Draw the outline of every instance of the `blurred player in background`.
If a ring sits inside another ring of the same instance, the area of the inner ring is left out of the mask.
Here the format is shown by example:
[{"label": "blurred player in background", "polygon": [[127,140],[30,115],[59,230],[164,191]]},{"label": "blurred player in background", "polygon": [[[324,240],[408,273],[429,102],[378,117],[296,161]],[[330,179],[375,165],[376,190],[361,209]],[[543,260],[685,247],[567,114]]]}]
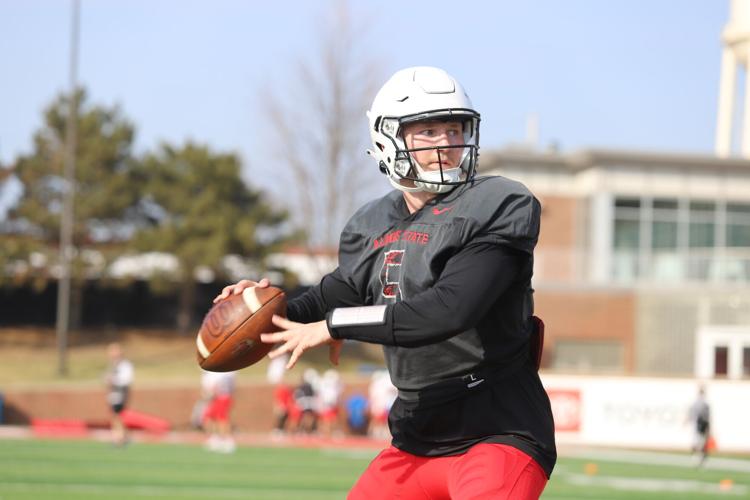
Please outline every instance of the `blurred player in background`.
[{"label": "blurred player in background", "polygon": [[698,396],[691,406],[688,413],[688,418],[693,425],[694,433],[692,451],[700,454],[698,465],[699,467],[703,465],[708,456],[709,450],[710,428],[710,408],[706,400],[705,389],[702,385],[698,392]]},{"label": "blurred player in background", "polygon": [[[393,444],[376,457],[348,495],[352,499],[539,498],[556,461],[553,420],[549,400],[539,378],[531,350],[534,328],[531,278],[540,220],[540,204],[524,185],[502,177],[476,177],[480,118],[460,83],[439,68],[419,67],[398,71],[378,92],[368,113],[373,149],[368,152],[396,190],[358,210],[341,233],[338,268],[288,305],[288,319],[275,317],[273,322],[283,331],[261,335],[264,342],[280,344],[270,354],[271,358],[290,352],[289,369],[308,348],[329,344],[331,360],[336,364],[344,338],[383,345],[391,379],[399,394],[388,415]],[[246,280],[225,288],[215,301],[251,286],[269,286],[265,278],[258,283]]]},{"label": "blurred player in background", "polygon": [[204,370],[201,380],[202,389],[204,396],[208,401],[203,417],[203,427],[209,436],[206,443],[206,448],[212,451],[227,453],[235,452],[236,444],[232,435],[232,428],[230,416],[235,388],[236,378],[235,372],[212,372]]},{"label": "blurred player in background", "polygon": [[279,438],[283,436],[287,430],[287,424],[294,410],[293,390],[284,380],[286,370],[285,367],[288,361],[288,355],[286,356],[280,356],[270,360],[267,369],[266,376],[268,383],[274,387],[273,392],[273,400],[272,405],[274,420],[274,427],[272,431],[272,437]]},{"label": "blurred player in background", "polygon": [[370,416],[368,398],[363,394],[359,392],[355,392],[348,397],[344,402],[344,406],[346,414],[346,423],[349,433],[356,435],[367,435],[369,430]]},{"label": "blurred player in background", "polygon": [[319,382],[318,387],[318,411],[320,424],[319,429],[322,435],[329,437],[338,430],[339,410],[340,400],[343,390],[343,384],[340,376],[337,370],[333,369],[328,369],[324,373]]},{"label": "blurred player in background", "polygon": [[384,370],[377,370],[372,375],[368,390],[369,400],[370,420],[369,435],[377,439],[387,439],[390,435],[388,428],[388,415],[393,404],[398,394],[396,389],[391,382],[388,372]]},{"label": "blurred player in background", "polygon": [[129,437],[126,426],[122,419],[122,412],[127,406],[130,389],[134,376],[134,369],[132,363],[124,357],[121,345],[117,343],[113,343],[108,346],[108,354],[109,364],[105,379],[107,387],[107,399],[111,412],[111,423],[112,443],[118,446],[123,446],[128,443]]},{"label": "blurred player in background", "polygon": [[303,373],[301,383],[293,390],[293,397],[294,407],[290,416],[290,423],[296,433],[312,434],[317,432],[318,424],[318,387],[320,378],[317,371],[312,368],[307,368]]}]

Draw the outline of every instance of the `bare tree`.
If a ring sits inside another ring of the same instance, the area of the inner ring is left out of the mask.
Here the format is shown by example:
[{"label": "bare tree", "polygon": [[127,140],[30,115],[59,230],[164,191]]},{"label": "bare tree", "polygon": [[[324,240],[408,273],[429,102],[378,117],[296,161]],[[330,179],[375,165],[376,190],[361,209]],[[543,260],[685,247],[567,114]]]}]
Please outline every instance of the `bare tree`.
[{"label": "bare tree", "polygon": [[299,59],[291,69],[290,84],[285,87],[265,88],[261,95],[265,115],[269,119],[274,158],[274,171],[287,176],[284,194],[293,215],[308,234],[308,251],[315,246],[334,246],[345,221],[362,202],[383,192],[387,184],[381,180],[374,162],[366,156],[365,151],[369,142],[365,114],[381,79],[380,65],[366,51],[365,29],[353,18],[347,0],[335,1],[320,26],[318,59]]}]

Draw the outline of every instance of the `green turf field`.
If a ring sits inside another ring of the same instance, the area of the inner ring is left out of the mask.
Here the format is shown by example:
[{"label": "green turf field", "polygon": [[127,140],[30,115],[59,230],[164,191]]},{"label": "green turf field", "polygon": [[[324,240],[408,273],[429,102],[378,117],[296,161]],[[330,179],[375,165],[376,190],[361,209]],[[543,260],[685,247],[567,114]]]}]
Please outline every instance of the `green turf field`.
[{"label": "green turf field", "polygon": [[[203,498],[210,499],[232,498],[301,500],[344,498],[348,488],[375,454],[374,450],[334,449],[264,448],[241,447],[234,455],[218,455],[207,452],[197,445],[136,443],[123,450],[98,441],[0,440],[0,500],[85,499],[131,499],[144,498],[177,499]],[[750,459],[716,458],[703,469],[695,470],[689,456],[648,453],[594,451],[562,457],[542,499],[689,499],[750,498]]]}]

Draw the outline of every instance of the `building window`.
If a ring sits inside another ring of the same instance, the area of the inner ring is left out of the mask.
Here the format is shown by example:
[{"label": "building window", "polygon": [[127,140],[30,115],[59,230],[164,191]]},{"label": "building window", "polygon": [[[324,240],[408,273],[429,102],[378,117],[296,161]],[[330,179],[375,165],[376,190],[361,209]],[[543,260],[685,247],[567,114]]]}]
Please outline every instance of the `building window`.
[{"label": "building window", "polygon": [[669,221],[665,220],[654,220],[652,226],[652,248],[656,250],[675,250],[677,247],[677,236],[678,228],[676,220]]},{"label": "building window", "polygon": [[715,261],[714,250],[716,243],[716,225],[717,212],[716,203],[711,201],[698,201],[694,200],[689,202],[688,215],[688,230],[687,279],[697,281],[707,281],[711,275],[712,267]]},{"label": "building window", "polygon": [[653,199],[652,222],[652,248],[658,250],[673,250],[677,248],[678,238],[678,205],[677,200],[671,199]]},{"label": "building window", "polygon": [[728,247],[750,247],[750,204],[728,203],[727,209],[726,243]]},{"label": "building window", "polygon": [[681,200],[674,198],[653,198],[616,197],[614,203],[612,274],[614,280],[622,283],[643,280],[682,282],[687,281],[750,282],[750,203],[729,202],[721,204],[711,200]]},{"label": "building window", "polygon": [[616,208],[621,209],[633,209],[636,216],[641,206],[641,200],[637,198],[617,198],[615,202]]},{"label": "building window", "polygon": [[621,281],[632,281],[639,276],[639,256],[641,224],[641,200],[632,198],[622,198],[615,201],[614,243],[614,268],[615,278]]},{"label": "building window", "polygon": [[685,272],[681,268],[683,260],[678,253],[678,202],[674,199],[654,199],[652,206],[650,269],[649,275],[653,278],[661,280],[680,280]]},{"label": "building window", "polygon": [[714,202],[698,201],[691,201],[689,205],[689,247],[692,249],[703,249],[715,247],[716,206]]},{"label": "building window", "polygon": [[616,219],[615,224],[614,244],[616,249],[621,250],[625,250],[638,251],[640,239],[639,234],[639,230],[640,224],[638,220]]},{"label": "building window", "polygon": [[716,346],[714,349],[714,375],[726,377],[728,374],[728,347],[724,346]]}]

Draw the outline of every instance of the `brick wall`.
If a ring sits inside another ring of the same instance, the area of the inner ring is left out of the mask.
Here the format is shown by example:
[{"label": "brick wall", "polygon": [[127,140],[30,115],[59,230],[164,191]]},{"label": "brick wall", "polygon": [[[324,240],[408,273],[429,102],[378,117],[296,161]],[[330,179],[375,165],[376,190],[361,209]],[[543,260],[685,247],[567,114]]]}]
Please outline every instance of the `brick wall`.
[{"label": "brick wall", "polygon": [[581,202],[575,198],[555,196],[539,197],[542,204],[541,225],[539,240],[535,253],[535,278],[544,282],[564,282],[569,283],[580,279],[581,267],[581,255],[583,244],[581,240],[582,223]]},{"label": "brick wall", "polygon": [[556,339],[597,340],[616,340],[622,342],[624,350],[624,373],[633,374],[635,368],[634,363],[636,298],[632,292],[615,290],[569,290],[539,289],[534,294],[536,314],[542,318],[546,325],[545,351],[552,351]]},{"label": "brick wall", "polygon": [[[32,418],[61,419],[81,419],[93,425],[106,425],[109,418],[109,408],[106,402],[106,394],[102,388],[86,388],[36,389],[15,389],[4,391],[4,411],[3,424],[16,425],[28,425]],[[189,429],[192,409],[199,397],[199,388],[191,386],[157,387],[135,386],[132,392],[129,407],[135,410],[164,418],[170,422],[175,430]],[[266,432],[273,428],[272,404],[273,386],[261,383],[238,386],[232,414],[233,423],[243,432]],[[344,399],[356,390],[367,394],[367,380],[348,384],[344,393]]]}]

